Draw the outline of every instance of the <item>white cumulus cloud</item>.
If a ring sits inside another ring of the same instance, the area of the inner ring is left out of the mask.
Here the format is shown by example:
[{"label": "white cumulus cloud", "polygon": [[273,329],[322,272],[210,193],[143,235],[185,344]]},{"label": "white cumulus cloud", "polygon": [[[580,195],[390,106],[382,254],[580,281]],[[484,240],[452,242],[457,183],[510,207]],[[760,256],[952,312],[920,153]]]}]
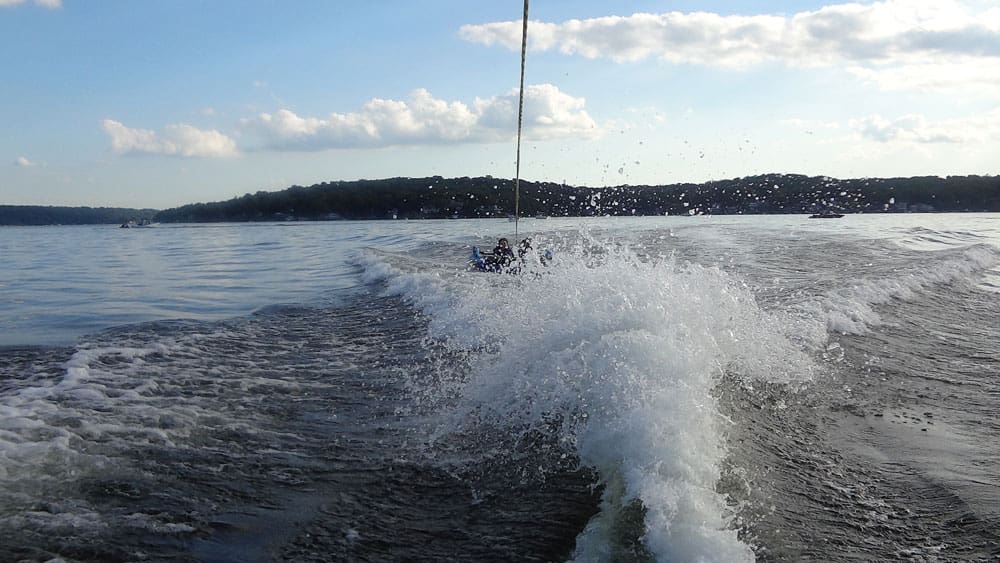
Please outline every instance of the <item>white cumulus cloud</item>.
[{"label": "white cumulus cloud", "polygon": [[[57,9],[61,7],[61,0],[30,0],[33,4],[51,9]],[[6,7],[18,5],[23,3],[27,0],[0,0],[0,7]]]},{"label": "white cumulus cloud", "polygon": [[[843,3],[789,15],[723,15],[706,12],[647,14],[602,17],[556,23],[531,21],[529,25],[529,47],[537,51],[555,50],[565,54],[623,62],[653,58],[673,63],[733,67],[773,62],[799,67],[843,66],[886,89],[933,87],[939,89],[967,88],[970,84],[1000,89],[1000,9],[994,3],[969,0],[887,0],[873,3]],[[520,22],[500,22],[462,26],[458,34],[467,41],[516,49],[520,46]]]},{"label": "white cumulus cloud", "polygon": [[993,139],[1000,139],[1000,108],[979,115],[934,121],[928,120],[925,116],[918,114],[909,114],[891,119],[878,115],[873,115],[860,119],[852,120],[849,125],[854,131],[864,138],[882,143],[899,142],[918,144],[941,143],[971,143],[980,144]]},{"label": "white cumulus cloud", "polygon": [[115,120],[105,119],[101,123],[103,129],[110,136],[113,151],[122,154],[153,154],[188,157],[220,158],[237,156],[239,152],[233,139],[220,132],[213,130],[201,130],[186,124],[168,125],[158,132],[151,130],[130,128]]},{"label": "white cumulus cloud", "polygon": [[948,62],[916,62],[892,67],[870,68],[859,66],[848,67],[847,71],[864,81],[875,85],[880,89],[886,91],[934,91],[960,95],[968,93],[980,93],[990,95],[1000,95],[1000,59],[979,59],[967,58]]},{"label": "white cumulus cloud", "polygon": [[[448,101],[435,98],[426,89],[417,89],[404,101],[373,98],[356,111],[349,113],[332,113],[325,117],[303,117],[286,108],[272,113],[263,113],[242,122],[246,130],[259,136],[263,148],[286,150],[321,150],[326,149],[465,142],[489,142],[509,139],[516,132],[517,91],[488,98],[476,98],[471,106],[459,101]],[[548,139],[571,137],[592,138],[600,133],[596,123],[584,110],[585,100],[565,94],[552,84],[526,86],[525,99],[524,131],[527,138]]]},{"label": "white cumulus cloud", "polygon": [[13,164],[18,167],[27,168],[39,166],[39,163],[30,160],[26,157],[20,156],[14,160]]},{"label": "white cumulus cloud", "polygon": [[[526,85],[523,118],[523,133],[527,138],[534,139],[580,138],[591,139],[600,136],[603,132],[585,110],[585,98],[568,95],[552,84]],[[474,111],[478,118],[480,138],[484,140],[506,140],[516,132],[516,121],[518,101],[518,91],[514,89],[506,94],[485,99],[475,98]]]}]

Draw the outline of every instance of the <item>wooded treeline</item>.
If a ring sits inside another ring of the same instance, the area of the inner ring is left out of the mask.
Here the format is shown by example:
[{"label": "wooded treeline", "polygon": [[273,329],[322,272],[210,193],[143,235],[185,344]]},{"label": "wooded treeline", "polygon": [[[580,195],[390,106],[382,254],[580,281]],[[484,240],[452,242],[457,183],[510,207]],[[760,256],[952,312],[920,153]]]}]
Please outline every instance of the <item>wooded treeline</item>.
[{"label": "wooded treeline", "polygon": [[[973,176],[849,179],[782,174],[770,174],[696,184],[648,185],[592,188],[545,182],[520,182],[520,215],[566,216],[811,213],[827,209],[848,213],[906,212],[1000,212],[1000,176]],[[325,182],[307,187],[295,186],[276,192],[261,191],[220,202],[191,204],[158,212],[151,209],[26,206],[0,205],[0,225],[95,224],[150,220],[161,222],[200,222],[359,219],[392,219],[504,217],[514,213],[514,180],[489,177],[442,178],[436,177]]]},{"label": "wooded treeline", "polygon": [[111,224],[121,224],[131,221],[151,220],[158,210],[152,209],[108,208],[41,206],[26,206],[0,205],[0,225],[22,225],[26,226],[47,225]]},{"label": "wooded treeline", "polygon": [[[696,184],[679,184],[656,186],[579,187],[553,183],[521,181],[520,188],[520,211],[522,216],[539,215],[556,216],[809,213],[829,209],[847,213],[910,212],[1000,211],[1000,176],[968,176],[841,180],[832,178],[782,174],[771,174]],[[514,180],[487,177],[435,178],[411,178],[326,182],[307,187],[295,186],[276,192],[261,191],[221,202],[192,204],[156,213],[154,220],[164,222],[263,221],[288,220],[462,218],[501,217],[514,213]]]}]

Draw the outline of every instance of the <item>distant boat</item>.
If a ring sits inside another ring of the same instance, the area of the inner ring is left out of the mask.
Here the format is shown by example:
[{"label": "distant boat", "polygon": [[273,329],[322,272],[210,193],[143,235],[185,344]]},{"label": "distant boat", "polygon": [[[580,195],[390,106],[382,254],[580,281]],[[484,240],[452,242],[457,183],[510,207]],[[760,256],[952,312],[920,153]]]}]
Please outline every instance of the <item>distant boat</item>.
[{"label": "distant boat", "polygon": [[821,219],[832,218],[841,218],[845,215],[828,210],[822,211],[809,216],[809,218]]},{"label": "distant boat", "polygon": [[120,228],[137,228],[148,227],[152,225],[149,219],[143,219],[139,221],[130,220],[120,226]]}]

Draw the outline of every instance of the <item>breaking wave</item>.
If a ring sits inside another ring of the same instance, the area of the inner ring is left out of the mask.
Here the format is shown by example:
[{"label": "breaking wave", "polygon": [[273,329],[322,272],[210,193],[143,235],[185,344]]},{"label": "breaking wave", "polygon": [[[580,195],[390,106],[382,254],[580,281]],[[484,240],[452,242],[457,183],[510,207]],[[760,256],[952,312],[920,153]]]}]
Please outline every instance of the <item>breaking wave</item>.
[{"label": "breaking wave", "polygon": [[910,265],[890,277],[861,278],[852,281],[847,285],[800,304],[798,308],[810,315],[825,319],[829,332],[860,335],[882,324],[882,318],[875,308],[894,299],[912,300],[933,286],[967,280],[986,271],[1000,263],[1000,251],[988,245],[980,244],[958,250],[952,250],[929,253],[920,268]]},{"label": "breaking wave", "polygon": [[[725,373],[752,380],[782,383],[808,381],[818,371],[807,352],[824,344],[824,327],[806,326],[812,321],[761,310],[746,284],[719,269],[681,262],[669,257],[650,259],[622,246],[605,248],[587,243],[557,250],[558,261],[547,268],[536,265],[520,276],[469,273],[454,278],[433,272],[417,272],[386,257],[368,254],[363,260],[368,281],[384,283],[387,292],[402,296],[429,317],[430,337],[454,351],[465,351],[472,356],[468,377],[441,385],[440,392],[456,398],[443,418],[441,434],[466,431],[471,427],[498,428],[525,439],[542,429],[599,476],[603,491],[600,511],[578,537],[575,558],[580,561],[613,559],[628,549],[629,537],[641,538],[641,549],[658,560],[754,560],[751,547],[739,539],[731,505],[716,489],[726,451],[723,435],[728,421],[720,414],[713,391]],[[638,525],[628,528],[638,513]]]}]

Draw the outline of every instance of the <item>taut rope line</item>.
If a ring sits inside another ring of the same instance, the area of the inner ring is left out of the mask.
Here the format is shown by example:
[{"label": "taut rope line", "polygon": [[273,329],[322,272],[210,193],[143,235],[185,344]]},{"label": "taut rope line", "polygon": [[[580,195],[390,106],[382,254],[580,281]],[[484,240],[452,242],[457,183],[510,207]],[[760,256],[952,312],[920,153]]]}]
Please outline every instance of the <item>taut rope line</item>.
[{"label": "taut rope line", "polygon": [[515,242],[516,244],[518,233],[519,211],[519,190],[520,170],[521,142],[523,115],[524,97],[524,84],[526,52],[529,0],[524,0],[522,28],[520,79],[517,130],[516,159],[515,194]]}]

